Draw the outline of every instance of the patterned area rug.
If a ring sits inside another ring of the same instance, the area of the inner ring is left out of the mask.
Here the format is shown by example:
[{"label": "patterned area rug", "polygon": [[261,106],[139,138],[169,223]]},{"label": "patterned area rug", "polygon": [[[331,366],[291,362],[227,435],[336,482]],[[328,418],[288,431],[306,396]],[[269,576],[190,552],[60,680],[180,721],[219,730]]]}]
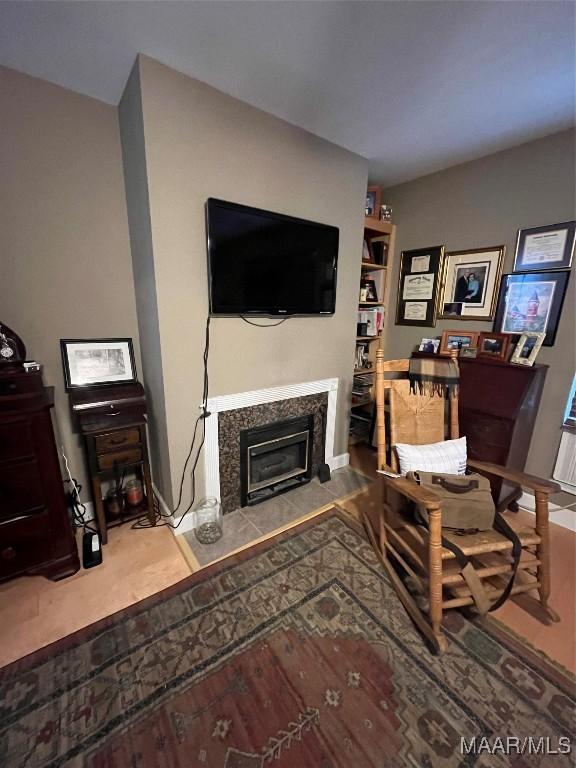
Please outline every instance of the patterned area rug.
[{"label": "patterned area rug", "polygon": [[[271,765],[281,768],[434,768],[438,766],[572,766],[571,756],[541,754],[554,748],[560,754],[574,724],[574,684],[553,665],[492,627],[474,624],[454,612],[448,628],[449,651],[441,657],[431,655],[399,604],[361,530],[345,516],[333,510],[209,568],[168,590],[0,670],[0,762],[5,767],[82,766],[93,768],[260,768]],[[525,756],[501,754],[497,739],[517,738]]]}]

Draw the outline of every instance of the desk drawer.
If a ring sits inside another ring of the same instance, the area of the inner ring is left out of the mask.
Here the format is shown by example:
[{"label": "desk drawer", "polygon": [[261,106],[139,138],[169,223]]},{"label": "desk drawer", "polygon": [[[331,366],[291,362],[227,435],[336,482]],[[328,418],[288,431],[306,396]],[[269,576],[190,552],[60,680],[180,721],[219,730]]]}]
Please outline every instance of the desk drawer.
[{"label": "desk drawer", "polygon": [[96,450],[98,454],[110,451],[116,451],[124,446],[140,444],[140,430],[137,428],[130,428],[100,436],[95,438]]},{"label": "desk drawer", "polygon": [[50,537],[49,515],[47,511],[36,515],[26,516],[10,522],[0,523],[0,578],[15,575],[31,567],[50,560],[52,556]]},{"label": "desk drawer", "polygon": [[114,468],[115,464],[121,465],[141,461],[142,459],[142,450],[138,447],[133,447],[112,451],[114,452],[104,453],[98,456],[98,465],[101,470]]},{"label": "desk drawer", "polygon": [[28,460],[0,468],[0,520],[18,516],[45,506],[45,501],[39,469],[35,460]]}]

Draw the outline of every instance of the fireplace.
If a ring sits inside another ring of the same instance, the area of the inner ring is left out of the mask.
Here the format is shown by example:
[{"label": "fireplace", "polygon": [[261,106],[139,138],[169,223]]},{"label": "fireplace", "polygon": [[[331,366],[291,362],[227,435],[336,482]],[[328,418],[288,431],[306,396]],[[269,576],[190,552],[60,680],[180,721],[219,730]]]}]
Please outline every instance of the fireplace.
[{"label": "fireplace", "polygon": [[284,420],[240,431],[240,477],[241,507],[253,505],[310,481],[312,474],[312,453],[314,429],[314,415],[310,414],[305,416]]}]

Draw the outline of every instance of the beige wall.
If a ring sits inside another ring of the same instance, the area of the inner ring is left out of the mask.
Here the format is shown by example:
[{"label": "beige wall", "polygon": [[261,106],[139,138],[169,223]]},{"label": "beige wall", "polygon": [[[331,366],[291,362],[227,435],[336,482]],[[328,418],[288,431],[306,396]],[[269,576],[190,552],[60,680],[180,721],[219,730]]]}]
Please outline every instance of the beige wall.
[{"label": "beige wall", "polygon": [[[516,236],[518,228],[571,220],[575,214],[575,133],[566,131],[388,189],[382,199],[393,207],[393,218],[397,226],[397,251],[443,244],[450,250],[506,244],[507,250],[503,271],[512,272]],[[555,346],[542,348],[537,362],[550,365],[527,462],[527,471],[551,477],[559,444],[563,410],[575,370],[576,343],[575,334],[576,278],[571,275]],[[386,342],[386,356],[391,359],[408,356],[423,336],[439,336],[445,329],[461,327],[476,330],[491,329],[491,323],[438,321],[435,328],[418,328],[389,324]],[[395,318],[399,261],[397,257],[392,277],[392,299],[390,311]]]},{"label": "beige wall", "polygon": [[138,337],[117,115],[117,109],[92,99],[5,68],[0,68],[0,145],[1,163],[0,206],[0,319],[21,335],[27,345],[28,357],[43,362],[45,383],[56,387],[56,413],[61,438],[75,476],[85,484],[84,460],[78,437],[72,433],[67,396],[64,389],[59,343],[60,338],[121,336],[133,337],[139,362]]},{"label": "beige wall", "polygon": [[[255,328],[234,317],[212,319],[209,373],[211,396],[336,376],[341,382],[336,433],[336,454],[347,451],[347,424],[353,359],[363,211],[367,171],[365,160],[143,56],[139,60],[158,308],[173,492],[177,486],[201,399],[203,338],[208,305],[204,204],[212,196],[339,226],[340,248],[336,315],[329,318],[294,318],[275,328]],[[204,486],[200,470],[200,496]]]}]

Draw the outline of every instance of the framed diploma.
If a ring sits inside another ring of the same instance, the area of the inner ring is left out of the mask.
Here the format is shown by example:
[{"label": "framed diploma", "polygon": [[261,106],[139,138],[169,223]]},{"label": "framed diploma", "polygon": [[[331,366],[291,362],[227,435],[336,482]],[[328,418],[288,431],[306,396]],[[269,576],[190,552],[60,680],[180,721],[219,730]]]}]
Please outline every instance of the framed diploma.
[{"label": "framed diploma", "polygon": [[419,302],[407,301],[404,306],[404,320],[426,320],[428,303],[425,301]]},{"label": "framed diploma", "polygon": [[401,255],[396,313],[396,325],[427,326],[431,327],[435,326],[438,304],[440,280],[444,255],[444,246],[434,246],[434,247],[403,251]]},{"label": "framed diploma", "polygon": [[576,220],[562,223],[518,230],[514,267],[514,271],[521,272],[563,269],[567,269],[571,267],[575,247],[576,229]]}]

